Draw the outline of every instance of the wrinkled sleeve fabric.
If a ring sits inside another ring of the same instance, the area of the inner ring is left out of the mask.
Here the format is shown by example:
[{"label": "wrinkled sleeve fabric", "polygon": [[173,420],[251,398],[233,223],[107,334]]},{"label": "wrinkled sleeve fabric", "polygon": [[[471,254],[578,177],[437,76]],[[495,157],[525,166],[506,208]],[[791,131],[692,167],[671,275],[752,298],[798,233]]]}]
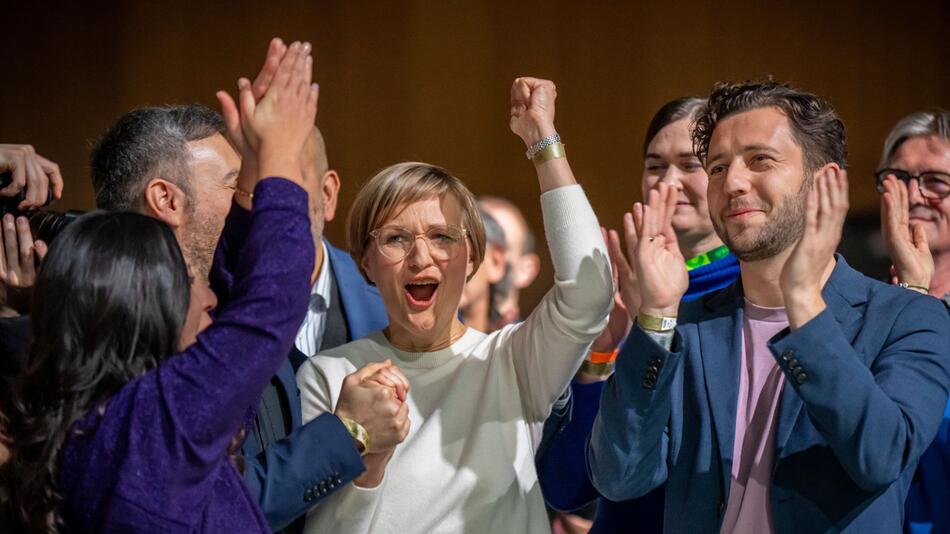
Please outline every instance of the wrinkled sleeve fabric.
[{"label": "wrinkled sleeve fabric", "polygon": [[[613,374],[607,381],[602,393],[599,411],[595,419],[587,451],[588,472],[594,487],[605,497],[613,501],[623,501],[644,495],[666,481],[670,438],[668,432],[674,397],[682,395],[682,382],[675,378],[682,373],[683,339],[678,328],[670,342],[667,338],[648,335],[639,326],[635,326],[621,348]],[[650,385],[644,383],[643,376],[651,361],[662,361],[655,383]]]},{"label": "wrinkled sleeve fabric", "polygon": [[[859,355],[845,336],[830,309],[824,311],[797,330],[780,333],[769,342],[769,348],[787,374],[789,383],[800,396],[817,429],[828,442],[842,466],[858,486],[869,491],[882,490],[891,484],[908,468],[916,463],[935,436],[947,401],[950,382],[950,322],[942,304],[935,298],[909,294],[909,299],[892,303],[902,307],[896,312],[882,349],[877,355]],[[788,362],[793,357],[799,361],[801,371],[791,371]],[[806,378],[800,384],[794,377],[802,371]],[[871,360],[870,369],[863,359],[869,356]]]},{"label": "wrinkled sleeve fabric", "polygon": [[364,470],[364,465],[349,433],[337,417],[329,413],[324,413],[293,431],[290,435],[270,445],[256,457],[247,459],[244,478],[250,492],[258,501],[272,530],[281,530],[303,515],[311,508],[324,500],[326,493],[322,491],[332,483],[336,485],[348,484]]},{"label": "wrinkled sleeve fabric", "polygon": [[540,195],[546,235],[555,271],[555,284],[524,322],[501,332],[498,337],[498,354],[512,359],[524,409],[529,421],[540,422],[547,418],[554,403],[566,388],[583,359],[592,341],[605,327],[613,302],[614,287],[609,261],[598,221],[580,185],[571,185],[548,191]]},{"label": "wrinkled sleeve fabric", "polygon": [[[342,532],[357,534],[375,532],[380,526],[374,524],[386,480],[385,475],[383,480],[378,486],[371,488],[360,487],[351,482],[344,485],[333,485],[333,492],[319,506],[312,509],[307,516],[305,533]],[[297,378],[301,391],[302,413],[304,421],[315,420],[333,412],[336,401],[328,379],[323,369],[312,360],[299,367]],[[333,382],[342,384],[342,379]]]}]

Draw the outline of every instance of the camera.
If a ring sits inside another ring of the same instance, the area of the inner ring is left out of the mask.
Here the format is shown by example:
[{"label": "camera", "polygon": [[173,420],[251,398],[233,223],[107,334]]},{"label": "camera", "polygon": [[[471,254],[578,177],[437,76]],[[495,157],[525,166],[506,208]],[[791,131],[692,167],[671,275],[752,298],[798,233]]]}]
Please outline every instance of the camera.
[{"label": "camera", "polygon": [[[0,217],[8,213],[16,217],[23,216],[28,218],[34,240],[42,240],[49,245],[65,226],[83,214],[84,212],[77,210],[70,210],[66,212],[59,212],[47,210],[41,211],[36,210],[28,211],[22,211],[17,207],[25,198],[25,190],[21,190],[18,194],[12,197],[0,197]],[[0,173],[0,189],[7,187],[12,181],[12,173],[8,172]],[[53,199],[51,191],[44,206],[49,206]]]}]

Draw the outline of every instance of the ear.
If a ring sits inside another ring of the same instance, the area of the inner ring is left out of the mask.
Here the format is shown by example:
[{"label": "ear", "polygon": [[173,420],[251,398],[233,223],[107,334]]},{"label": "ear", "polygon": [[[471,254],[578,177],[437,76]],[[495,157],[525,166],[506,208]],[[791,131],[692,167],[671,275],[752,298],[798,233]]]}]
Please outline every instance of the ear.
[{"label": "ear", "polygon": [[824,175],[826,179],[835,178],[840,178],[845,172],[837,163],[831,162],[824,165],[813,174],[813,182],[820,176]]},{"label": "ear", "polygon": [[340,178],[335,170],[329,170],[322,176],[322,191],[324,203],[324,218],[327,223],[334,219],[337,206],[338,195],[341,184]]},{"label": "ear", "polygon": [[530,285],[538,275],[540,270],[540,259],[538,255],[533,253],[528,253],[523,255],[515,261],[512,272],[512,283],[517,289],[522,289]]},{"label": "ear", "polygon": [[187,198],[183,190],[173,183],[162,178],[154,178],[147,183],[144,193],[144,202],[145,214],[161,220],[176,230],[184,224],[186,219]]},{"label": "ear", "polygon": [[364,253],[361,258],[360,265],[366,277],[371,283],[375,285],[375,281],[369,268],[369,255]]},{"label": "ear", "polygon": [[485,269],[486,278],[489,284],[496,284],[504,278],[506,269],[505,270],[506,251],[502,247],[490,246],[486,248],[486,256],[483,262]]},{"label": "ear", "polygon": [[[465,279],[466,283],[469,282],[474,275],[477,271],[480,265],[475,264],[473,248],[470,241],[466,240],[467,251],[469,251],[466,266],[466,275]],[[486,255],[489,249],[486,246]],[[485,259],[483,256],[482,261],[484,264]]]}]

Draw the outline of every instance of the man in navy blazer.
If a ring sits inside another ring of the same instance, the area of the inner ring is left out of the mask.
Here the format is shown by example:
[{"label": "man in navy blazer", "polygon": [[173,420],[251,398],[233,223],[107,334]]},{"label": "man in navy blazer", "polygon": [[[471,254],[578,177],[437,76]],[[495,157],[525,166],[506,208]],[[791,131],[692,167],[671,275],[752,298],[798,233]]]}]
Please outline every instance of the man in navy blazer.
[{"label": "man in navy blazer", "polygon": [[643,302],[607,385],[588,448],[588,467],[596,489],[612,500],[631,499],[666,483],[665,531],[672,532],[900,532],[904,500],[920,455],[936,434],[950,388],[950,321],[939,300],[905,288],[887,285],[860,275],[835,253],[848,207],[844,126],[828,104],[814,96],[779,83],[718,84],[694,127],[694,145],[707,170],[710,213],[718,234],[740,260],[740,280],[723,290],[679,307],[688,280],[670,223],[676,199],[668,187],[654,193],[625,220],[628,259],[615,252],[621,284],[637,284]]},{"label": "man in navy blazer", "polygon": [[[213,255],[226,215],[251,219],[248,211],[230,209],[242,158],[225,136],[228,127],[222,116],[202,105],[142,108],[129,113],[118,120],[96,145],[90,162],[98,208],[113,210],[134,210],[167,222],[175,232],[195,283],[207,283]],[[322,499],[365,471],[357,442],[337,415],[329,413],[302,426],[294,363],[313,355],[294,350],[267,387],[255,412],[249,413],[247,438],[242,447],[245,480],[251,494],[260,504],[272,530],[297,531],[295,522]],[[378,290],[365,282],[349,255],[322,240],[324,222],[333,218],[340,179],[328,166],[322,137],[316,128],[308,143],[308,159],[304,173],[311,187],[311,221],[317,253],[311,307],[296,344],[315,350],[348,342],[385,327],[388,321]],[[391,419],[382,408],[359,396],[359,388],[353,388],[345,415],[366,427],[377,442],[387,440],[379,433],[373,436],[373,422]],[[281,52],[272,46],[271,54]]]}]

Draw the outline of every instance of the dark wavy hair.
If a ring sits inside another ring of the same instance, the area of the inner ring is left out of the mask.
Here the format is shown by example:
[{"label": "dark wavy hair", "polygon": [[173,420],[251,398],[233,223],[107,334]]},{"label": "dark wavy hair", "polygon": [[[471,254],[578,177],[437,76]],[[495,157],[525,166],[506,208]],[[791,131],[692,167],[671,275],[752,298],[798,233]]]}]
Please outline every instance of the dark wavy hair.
[{"label": "dark wavy hair", "polygon": [[720,82],[715,85],[705,107],[699,112],[692,132],[694,151],[705,166],[713,132],[718,123],[727,117],[743,112],[766,107],[778,107],[788,119],[794,138],[802,149],[804,171],[809,175],[824,165],[833,162],[844,168],[847,160],[847,147],[845,126],[829,104],[813,94],[796,89],[786,84],[770,80],[761,82],[728,83]]},{"label": "dark wavy hair", "polygon": [[109,398],[127,383],[151,369],[176,352],[191,296],[188,272],[178,244],[170,228],[159,220],[129,212],[92,212],[71,223],[54,241],[42,266],[34,290],[32,325],[35,341],[24,372],[17,383],[11,416],[12,458],[8,473],[14,508],[30,532],[59,532],[63,527],[56,481],[61,451],[76,421],[94,409],[103,414]]},{"label": "dark wavy hair", "polygon": [[663,105],[655,114],[652,118],[647,128],[643,142],[643,156],[645,157],[650,143],[659,132],[668,125],[685,118],[694,118],[706,103],[706,99],[691,97],[682,97],[670,101]]}]

